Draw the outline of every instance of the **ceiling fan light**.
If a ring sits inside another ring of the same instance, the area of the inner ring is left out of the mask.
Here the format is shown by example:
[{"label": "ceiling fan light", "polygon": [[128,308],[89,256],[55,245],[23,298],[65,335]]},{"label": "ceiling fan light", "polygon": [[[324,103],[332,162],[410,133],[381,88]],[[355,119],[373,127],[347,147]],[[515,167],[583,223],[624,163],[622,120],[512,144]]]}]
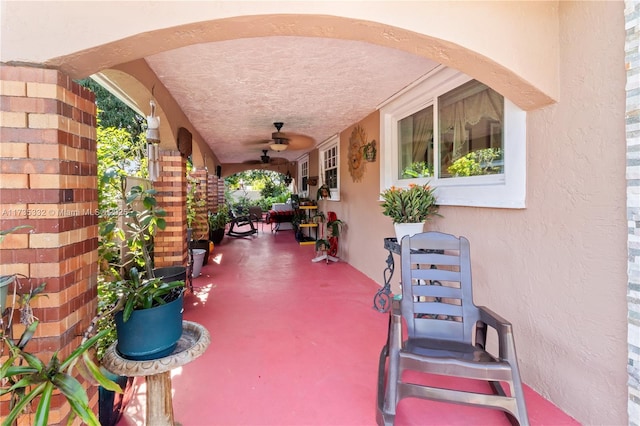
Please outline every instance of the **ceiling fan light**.
[{"label": "ceiling fan light", "polygon": [[286,144],[278,143],[273,143],[270,145],[270,149],[274,151],[279,151],[277,152],[283,151],[287,149],[287,145]]}]

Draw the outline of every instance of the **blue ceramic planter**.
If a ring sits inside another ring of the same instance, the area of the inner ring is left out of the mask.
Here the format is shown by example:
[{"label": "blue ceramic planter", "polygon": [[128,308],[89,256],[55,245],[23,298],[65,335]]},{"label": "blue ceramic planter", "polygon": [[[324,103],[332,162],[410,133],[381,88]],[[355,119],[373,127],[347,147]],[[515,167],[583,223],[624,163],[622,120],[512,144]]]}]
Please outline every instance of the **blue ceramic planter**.
[{"label": "blue ceramic planter", "polygon": [[153,308],[134,311],[127,322],[123,322],[123,311],[118,312],[115,316],[116,330],[118,339],[116,348],[122,357],[134,360],[149,360],[161,358],[170,354],[175,348],[182,332],[183,293],[176,300]]}]

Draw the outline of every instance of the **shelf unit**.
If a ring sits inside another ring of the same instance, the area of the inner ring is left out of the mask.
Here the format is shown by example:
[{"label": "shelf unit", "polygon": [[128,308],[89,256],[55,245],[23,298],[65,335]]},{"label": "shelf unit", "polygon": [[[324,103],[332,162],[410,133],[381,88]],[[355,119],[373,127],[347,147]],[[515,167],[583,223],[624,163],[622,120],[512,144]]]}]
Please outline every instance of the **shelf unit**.
[{"label": "shelf unit", "polygon": [[[311,219],[315,213],[318,207],[316,206],[299,206],[298,209],[305,212],[305,216],[307,223],[302,223],[297,226],[303,230],[308,229],[308,235],[304,235],[304,232],[302,232],[304,239],[298,242],[301,245],[315,245],[318,237],[318,223],[312,223]],[[311,237],[312,229],[315,229],[315,238]]]}]

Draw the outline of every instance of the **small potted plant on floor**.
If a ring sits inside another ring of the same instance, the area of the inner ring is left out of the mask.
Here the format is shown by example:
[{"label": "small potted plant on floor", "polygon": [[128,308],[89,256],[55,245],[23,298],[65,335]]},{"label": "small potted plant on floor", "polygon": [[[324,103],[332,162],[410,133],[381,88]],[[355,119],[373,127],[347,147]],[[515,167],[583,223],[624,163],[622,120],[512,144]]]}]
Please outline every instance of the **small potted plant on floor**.
[{"label": "small potted plant on floor", "polygon": [[[191,231],[192,238],[189,243],[189,248],[194,250],[194,263],[197,259],[201,259],[202,263],[198,266],[207,265],[210,252],[208,216],[206,209],[206,201],[198,190],[199,181],[195,178],[190,176],[188,178],[188,188],[186,201],[187,215],[187,226]],[[195,252],[195,250],[204,250],[204,256],[201,252]],[[194,270],[197,267],[194,264]]]},{"label": "small potted plant on floor", "polygon": [[209,212],[208,218],[209,228],[209,239],[215,244],[219,244],[222,240],[224,236],[226,226],[230,219],[229,212],[228,208],[226,204],[220,204],[216,213]]}]

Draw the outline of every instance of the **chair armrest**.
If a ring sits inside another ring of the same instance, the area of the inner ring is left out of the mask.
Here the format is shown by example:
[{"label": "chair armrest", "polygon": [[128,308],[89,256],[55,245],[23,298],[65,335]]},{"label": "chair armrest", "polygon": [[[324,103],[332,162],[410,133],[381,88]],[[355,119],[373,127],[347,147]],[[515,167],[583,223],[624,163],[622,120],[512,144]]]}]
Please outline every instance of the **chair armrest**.
[{"label": "chair armrest", "polygon": [[489,326],[495,329],[498,335],[499,357],[506,360],[516,360],[515,345],[512,330],[512,324],[508,321],[485,306],[478,306],[480,321]]},{"label": "chair armrest", "polygon": [[485,306],[478,306],[480,314],[480,320],[489,326],[495,329],[499,332],[502,330],[505,331],[510,331],[511,323],[490,309]]}]

